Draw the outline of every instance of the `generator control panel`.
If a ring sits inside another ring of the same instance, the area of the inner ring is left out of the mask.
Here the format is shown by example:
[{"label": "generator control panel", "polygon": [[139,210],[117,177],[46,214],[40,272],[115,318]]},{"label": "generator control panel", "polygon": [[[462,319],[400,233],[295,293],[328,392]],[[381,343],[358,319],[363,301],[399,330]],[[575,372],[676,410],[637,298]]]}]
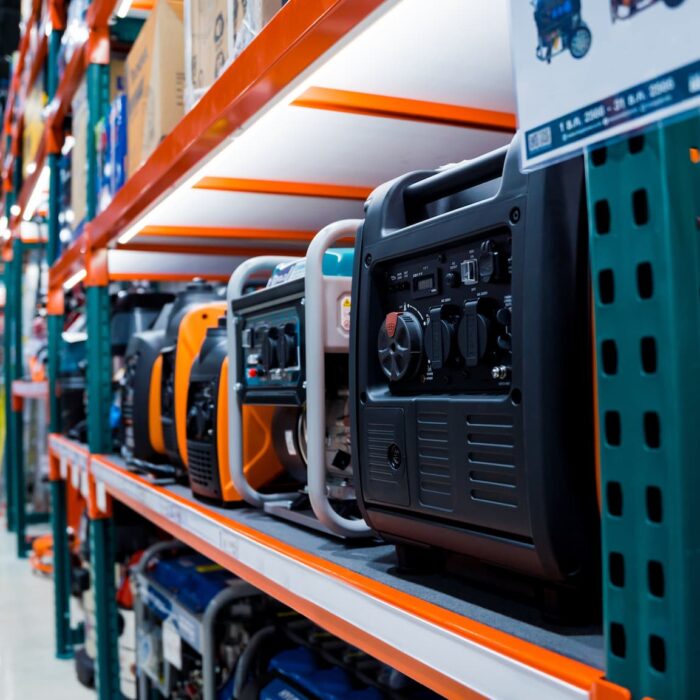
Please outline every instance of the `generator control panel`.
[{"label": "generator control panel", "polygon": [[232,308],[236,322],[236,334],[241,360],[239,380],[243,388],[243,395],[245,403],[293,405],[302,405],[304,398],[303,386],[305,377],[303,357],[304,279],[298,279],[275,287],[271,287],[240,298],[232,302]]},{"label": "generator control panel", "polygon": [[506,393],[510,386],[512,359],[512,303],[511,286],[512,268],[511,235],[509,229],[497,229],[477,235],[473,240],[407,259],[388,262],[375,272],[384,278],[382,305],[385,316],[377,335],[377,358],[392,393]]}]

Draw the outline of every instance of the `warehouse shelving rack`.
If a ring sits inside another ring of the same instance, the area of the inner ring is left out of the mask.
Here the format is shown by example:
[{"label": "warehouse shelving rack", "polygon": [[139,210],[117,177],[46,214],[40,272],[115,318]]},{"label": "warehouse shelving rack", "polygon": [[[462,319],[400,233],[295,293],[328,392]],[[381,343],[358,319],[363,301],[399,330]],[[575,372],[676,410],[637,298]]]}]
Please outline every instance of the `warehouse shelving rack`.
[{"label": "warehouse shelving rack", "polygon": [[[51,170],[47,254],[50,265],[49,395],[54,409],[56,367],[65,289],[82,280],[88,289],[90,443],[83,446],[62,437],[52,410],[50,448],[55,554],[56,652],[69,657],[77,634],[69,626],[66,490],[79,490],[88,501],[97,609],[99,698],[118,698],[111,508],[113,498],[130,506],[168,532],[335,633],[449,697],[510,697],[624,699],[692,697],[698,682],[698,560],[697,479],[699,410],[692,394],[700,378],[698,324],[700,185],[700,126],[696,118],[653,127],[649,132],[587,154],[597,362],[604,566],[604,629],[582,634],[537,626],[510,611],[468,602],[453,591],[408,583],[390,570],[390,547],[346,548],[243,509],[226,511],[195,501],[183,487],[158,487],[128,471],[109,451],[107,408],[110,385],[107,284],[118,279],[184,280],[196,275],[224,281],[238,258],[254,253],[303,251],[313,234],[331,220],[361,215],[363,202],[377,184],[412,168],[434,167],[455,158],[473,156],[506,142],[515,127],[505,0],[479,4],[447,0],[429,12],[419,0],[291,0],[124,185],[107,209],[97,215],[93,196],[94,148],[88,150],[88,224],[81,238],[58,256],[56,157],[62,142],[62,124],[80,80],[87,76],[90,125],[104,113],[108,78],[108,23],[116,2],[93,0],[88,17],[89,35],[59,82],[51,69],[62,27],[59,1],[37,9],[27,27],[52,25],[46,46],[51,105],[37,160],[46,159]],[[21,328],[15,300],[21,288],[21,216],[37,182],[21,179],[21,106],[23,62],[42,63],[42,43],[33,55],[25,31],[5,125],[3,188],[12,234],[3,251],[8,298],[5,358],[21,357]],[[14,432],[9,432],[8,476],[22,468]],[[5,365],[6,386],[22,376],[15,360]],[[480,71],[458,71],[467,50]],[[631,206],[645,191],[647,219]],[[611,228],[604,230],[600,211],[610,211]]]}]

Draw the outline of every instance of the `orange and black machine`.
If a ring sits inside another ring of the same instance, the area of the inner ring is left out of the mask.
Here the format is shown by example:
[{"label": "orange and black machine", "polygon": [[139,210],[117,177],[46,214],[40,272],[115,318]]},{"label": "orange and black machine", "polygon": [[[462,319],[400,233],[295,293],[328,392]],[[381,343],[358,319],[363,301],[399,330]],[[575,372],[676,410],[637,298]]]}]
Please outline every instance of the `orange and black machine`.
[{"label": "orange and black machine", "polygon": [[[181,324],[191,311],[216,302],[218,297],[212,285],[196,280],[179,293],[171,304],[166,305],[151,330],[135,334],[129,342],[126,353],[125,371],[122,383],[122,412],[123,418],[122,455],[130,464],[147,469],[165,461],[169,446],[171,454],[175,454],[178,445],[172,439],[172,431],[167,431],[169,441],[167,447],[163,419],[163,406],[162,397],[164,384],[174,388],[174,376],[170,374],[171,366],[164,372],[165,351],[173,349],[177,342]],[[166,419],[169,429],[172,419],[169,414]]]},{"label": "orange and black machine", "polygon": [[[187,403],[186,434],[187,466],[190,485],[194,496],[224,504],[243,503],[233,483],[229,467],[229,438],[227,330],[226,317],[221,317],[216,326],[209,328],[199,354],[191,368]],[[275,451],[271,429],[274,407],[267,406],[246,407],[243,418],[243,429],[246,436],[244,455],[245,471],[255,487],[260,488],[282,475],[283,469]]]}]

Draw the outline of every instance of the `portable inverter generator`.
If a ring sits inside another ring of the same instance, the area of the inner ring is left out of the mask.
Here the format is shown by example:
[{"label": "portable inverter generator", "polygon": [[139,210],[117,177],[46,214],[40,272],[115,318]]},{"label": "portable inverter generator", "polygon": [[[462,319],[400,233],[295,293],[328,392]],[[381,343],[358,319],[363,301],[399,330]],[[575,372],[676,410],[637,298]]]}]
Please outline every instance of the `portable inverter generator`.
[{"label": "portable inverter generator", "polygon": [[162,459],[166,452],[161,421],[161,385],[163,365],[161,351],[176,341],[180,323],[189,310],[217,299],[216,292],[210,284],[194,281],[175,297],[174,301],[163,307],[151,330],[134,334],[126,347],[125,370],[122,380],[122,411],[123,431],[121,451],[124,459],[147,463],[156,462]]},{"label": "portable inverter generator", "polygon": [[163,442],[166,454],[173,465],[187,465],[187,403],[191,369],[200,351],[208,330],[216,327],[220,318],[225,318],[226,306],[225,301],[212,301],[212,302],[196,306],[185,313],[177,329],[177,335],[173,343],[166,344],[161,350],[162,365],[161,388],[161,419]]},{"label": "portable inverter generator", "polygon": [[[348,356],[352,249],[328,248],[343,237],[354,236],[360,221],[346,221],[332,224],[315,236],[304,259],[253,258],[233,273],[228,289],[229,317],[229,385],[231,474],[237,489],[248,502],[274,515],[343,537],[366,536],[370,533],[357,508],[353,483],[350,443],[348,377]],[[298,485],[297,492],[261,494],[249,483],[244,472],[243,449],[248,436],[242,429],[242,407],[252,405],[276,406],[272,427],[275,448],[287,473]],[[246,295],[242,294],[249,276],[280,263],[273,273],[267,288]]]},{"label": "portable inverter generator", "polygon": [[353,454],[356,458],[360,503],[367,523],[387,539],[398,544],[399,555],[421,554],[413,545],[458,553],[485,563],[572,588],[596,567],[599,543],[593,443],[591,346],[584,171],[581,157],[526,175],[518,170],[518,136],[508,147],[447,170],[411,173],[379,187],[369,198],[366,220],[356,244],[351,333],[351,396],[354,400]]},{"label": "portable inverter generator", "polygon": [[[215,328],[209,328],[204,342],[191,370],[187,404],[187,458],[189,482],[194,495],[224,503],[240,503],[242,499],[232,482],[229,465],[228,400],[228,367],[226,317],[223,316]],[[246,406],[243,413],[243,431],[246,437],[244,451],[244,468],[247,479],[256,489],[274,480],[284,470],[275,451],[271,433],[272,418],[275,408],[266,406]]]}]

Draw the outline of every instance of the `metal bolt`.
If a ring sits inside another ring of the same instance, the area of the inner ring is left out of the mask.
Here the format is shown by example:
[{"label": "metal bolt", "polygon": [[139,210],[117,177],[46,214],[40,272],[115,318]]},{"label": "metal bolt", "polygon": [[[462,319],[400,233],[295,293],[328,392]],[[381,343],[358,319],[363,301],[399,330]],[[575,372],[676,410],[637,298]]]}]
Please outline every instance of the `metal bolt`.
[{"label": "metal bolt", "polygon": [[365,257],[364,261],[366,266],[369,267],[373,259],[371,254],[367,254]]},{"label": "metal bolt", "polygon": [[513,224],[517,224],[519,221],[521,217],[521,213],[519,208],[517,207],[516,207],[511,210],[510,215],[510,220]]}]

